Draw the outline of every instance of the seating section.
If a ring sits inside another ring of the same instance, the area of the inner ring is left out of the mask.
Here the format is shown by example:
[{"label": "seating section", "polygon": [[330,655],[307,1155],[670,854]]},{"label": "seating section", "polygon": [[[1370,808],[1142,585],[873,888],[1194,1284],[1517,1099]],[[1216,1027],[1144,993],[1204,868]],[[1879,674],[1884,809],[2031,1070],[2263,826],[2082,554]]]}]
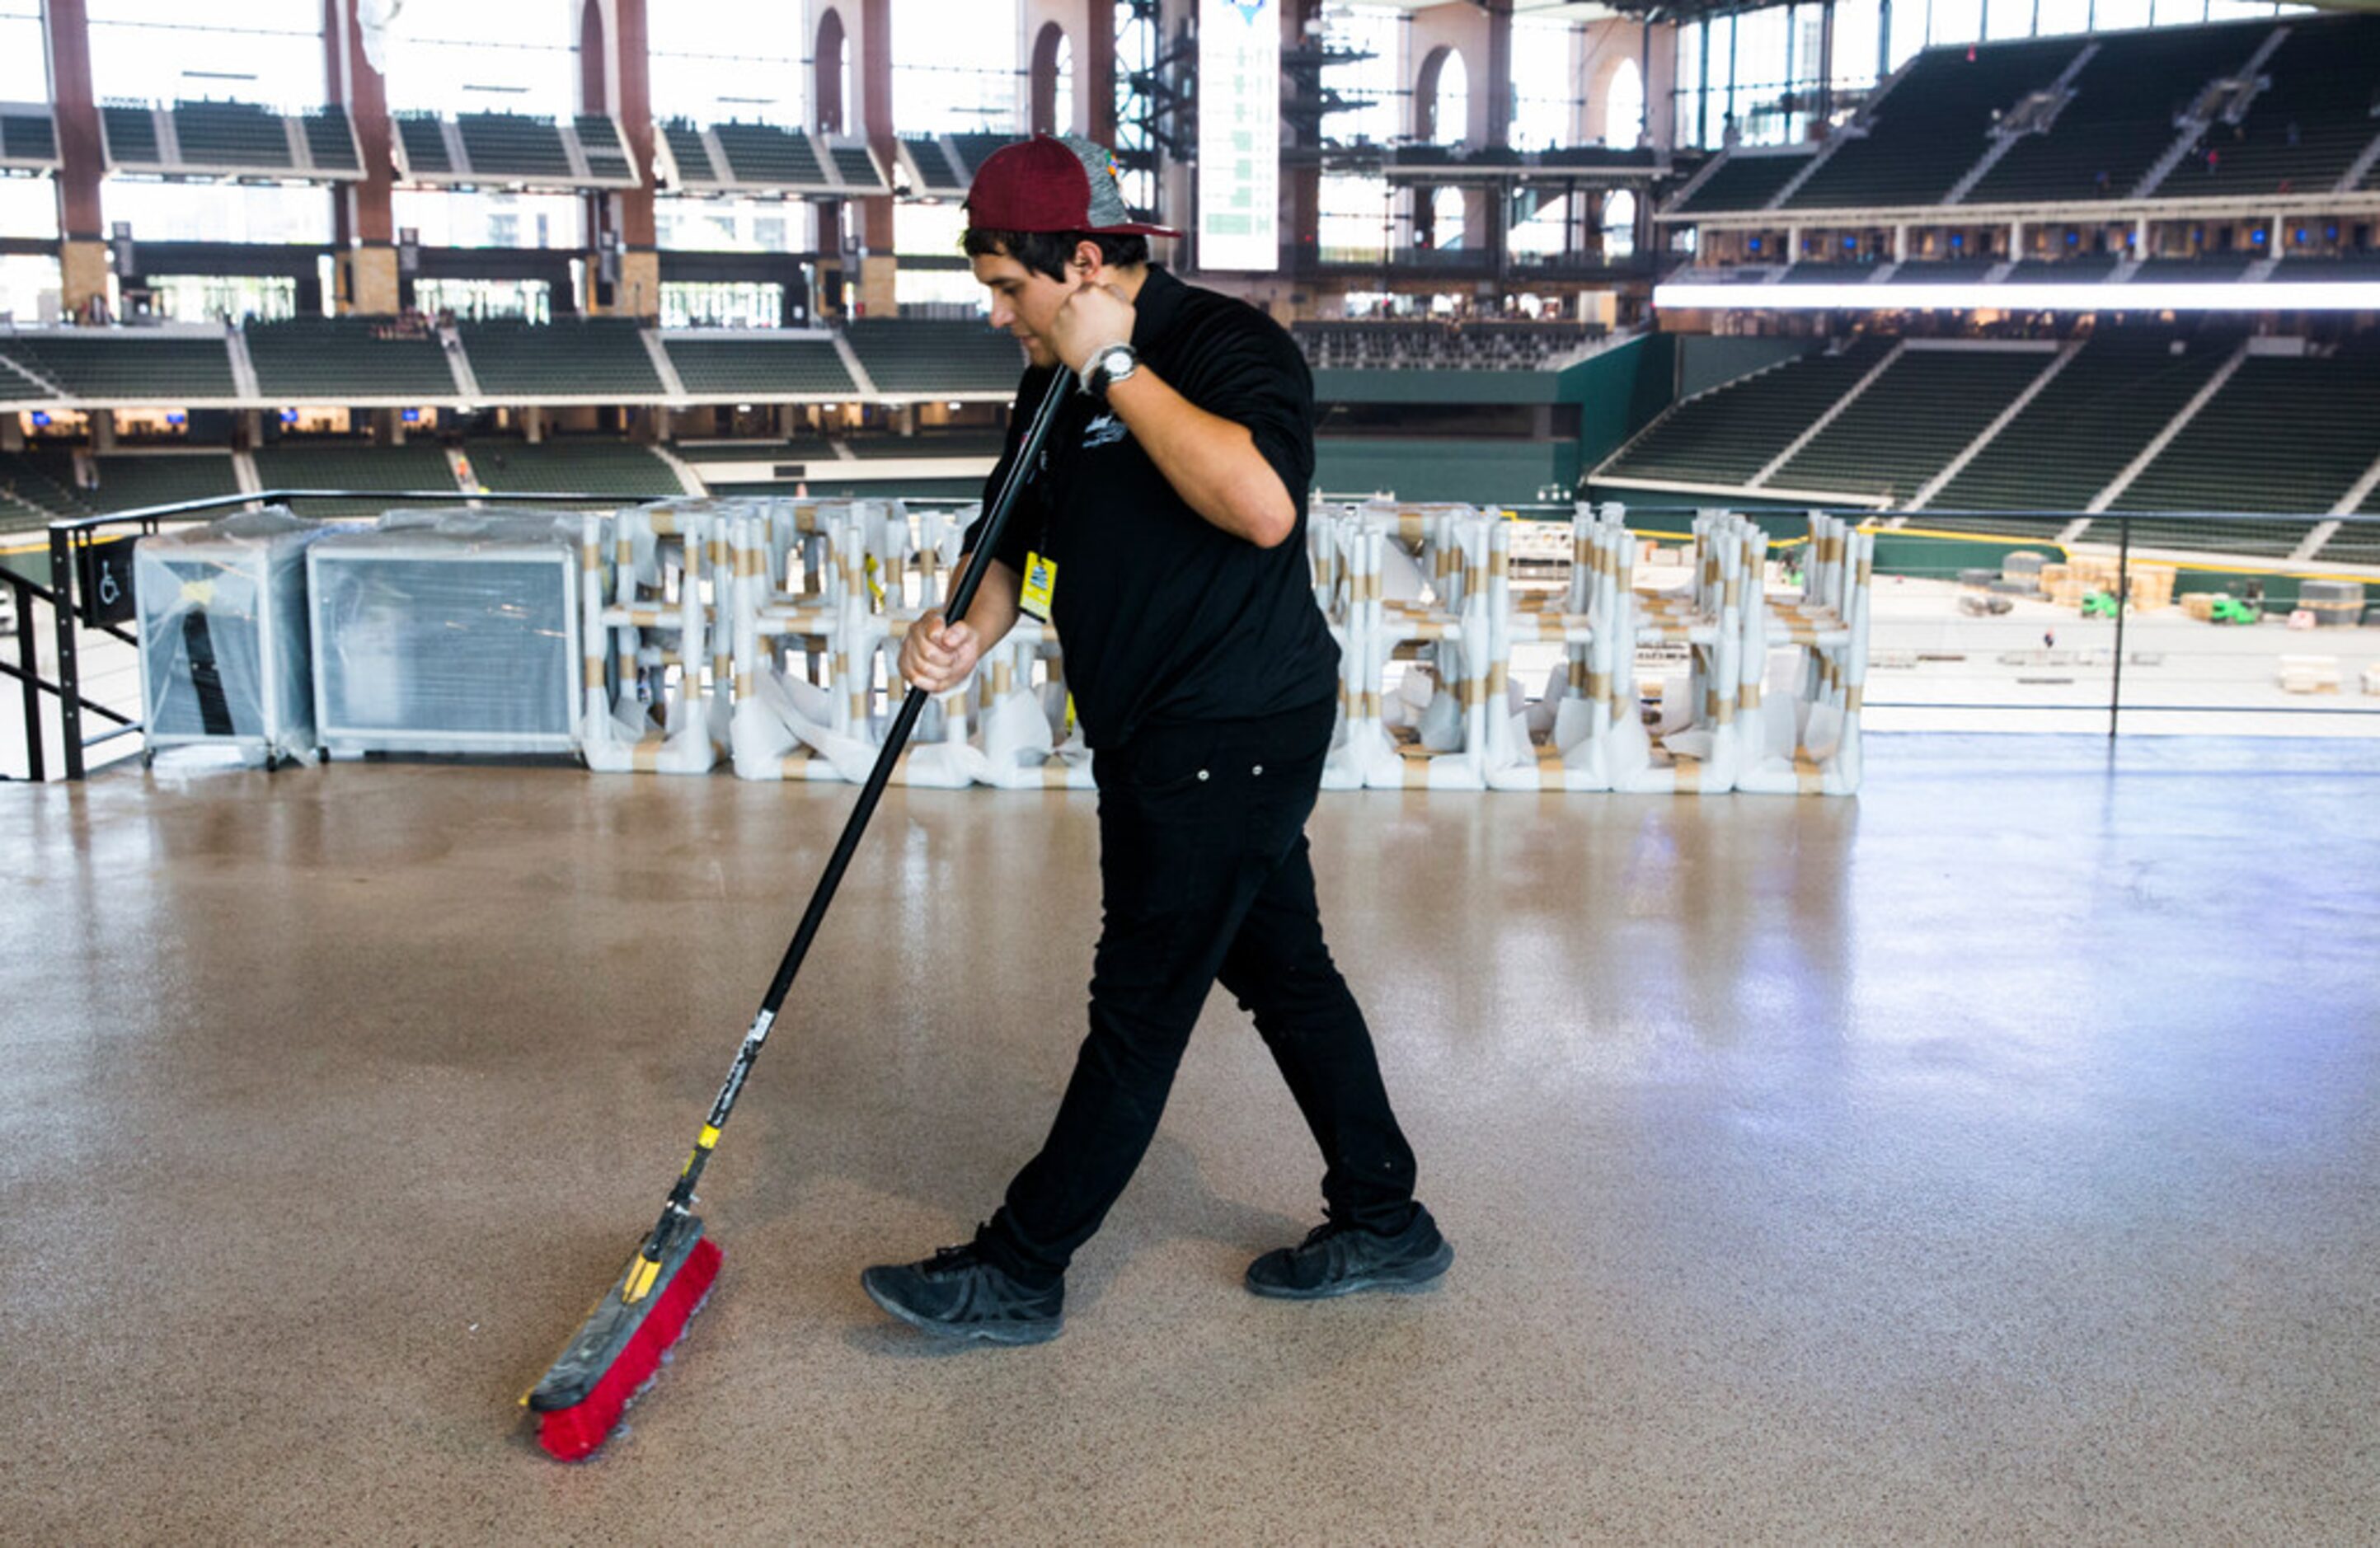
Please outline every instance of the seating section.
[{"label": "seating section", "polygon": [[459,331],[473,372],[483,392],[491,396],[617,397],[649,399],[660,395],[663,388],[634,319],[596,318],[544,324],[500,320],[461,324]]},{"label": "seating section", "polygon": [[2014,265],[2007,278],[2014,283],[2094,284],[2108,279],[2120,260],[2120,255],[2116,253],[2078,253],[2070,257],[2052,259],[2024,259]]},{"label": "seating section", "polygon": [[547,119],[506,113],[469,113],[457,115],[456,125],[474,174],[567,178],[573,170],[557,125]]},{"label": "seating section", "polygon": [[58,155],[54,122],[46,113],[0,115],[0,155],[14,160],[55,161]]},{"label": "seating section", "polygon": [[685,493],[673,469],[648,448],[621,441],[596,439],[562,438],[531,444],[517,439],[473,441],[465,449],[476,481],[492,491],[514,493],[566,492],[618,497],[667,498]]},{"label": "seating section", "polygon": [[2372,115],[2375,58],[2380,58],[2380,18],[2345,16],[2323,18],[2289,18],[2290,33],[2260,71],[2271,81],[2237,127],[2217,125],[2206,143],[2218,152],[2210,171],[2203,158],[2195,167],[2186,161],[2168,181],[2180,186],[2159,191],[2221,195],[2320,191],[2333,187],[2380,131]]},{"label": "seating section", "polygon": [[794,393],[852,393],[857,389],[841,356],[830,340],[813,337],[772,338],[760,334],[747,339],[681,338],[665,340],[667,350],[683,385],[692,393],[747,393],[765,395]]},{"label": "seating section", "polygon": [[163,156],[152,115],[148,108],[112,104],[101,108],[103,130],[108,158],[113,164],[162,165]]},{"label": "seating section", "polygon": [[925,137],[903,137],[903,140],[926,185],[917,192],[928,194],[959,193],[965,191],[966,184],[953,173],[938,139]]},{"label": "seating section", "polygon": [[680,442],[672,449],[681,460],[697,465],[728,462],[757,462],[804,463],[838,459],[832,445],[822,437],[802,436],[784,441]]},{"label": "seating section", "polygon": [[2055,79],[2084,44],[2071,37],[1980,46],[1974,49],[1940,49],[1923,54],[1876,103],[1869,134],[1842,142],[1784,206],[1794,210],[1934,203],[1941,199],[1985,154],[1993,116]]},{"label": "seating section", "polygon": [[594,176],[625,178],[633,175],[633,170],[613,123],[608,115],[600,114],[581,114],[574,117],[574,128],[584,153],[589,173]]},{"label": "seating section", "polygon": [[410,169],[422,173],[452,173],[454,168],[440,119],[434,115],[418,114],[398,114],[393,117],[399,143]]},{"label": "seating section", "polygon": [[1003,146],[1013,141],[1014,136],[994,133],[960,133],[950,136],[951,144],[960,154],[970,180],[985,160]]},{"label": "seating section", "polygon": [[1016,386],[1025,363],[1022,348],[1013,337],[977,321],[869,319],[853,320],[846,328],[847,338],[874,384],[882,392],[920,393],[1007,392]]},{"label": "seating section", "polygon": [[444,349],[435,335],[419,325],[407,330],[391,320],[302,318],[270,323],[250,323],[245,333],[260,389],[266,396],[292,402],[343,402],[395,397],[448,399],[457,395],[456,383]]},{"label": "seating section", "polygon": [[740,122],[716,125],[712,135],[727,159],[732,175],[743,182],[813,187],[826,185],[830,181],[807,135],[771,125]]},{"label": "seating section", "polygon": [[325,108],[305,115],[300,121],[310,156],[317,168],[334,171],[360,171],[360,164],[349,120],[342,108]]},{"label": "seating section", "polygon": [[125,399],[175,405],[195,399],[228,399],[236,396],[227,347],[222,336],[143,336],[136,331],[58,330],[0,334],[0,352],[58,385],[69,395]]},{"label": "seating section", "polygon": [[[460,498],[452,469],[439,447],[419,442],[386,448],[361,441],[310,439],[280,441],[257,449],[253,456],[264,489],[333,489],[355,490],[419,491],[442,495],[450,490]],[[402,502],[382,499],[306,501],[298,509],[302,515],[371,515]]]},{"label": "seating section", "polygon": [[2225,283],[2239,280],[2260,255],[2244,252],[2211,253],[2193,258],[2168,257],[2146,259],[2134,273],[2133,283]]},{"label": "seating section", "polygon": [[52,519],[88,515],[97,513],[91,492],[79,490],[71,453],[30,452],[18,454],[0,453],[0,529],[36,526]]},{"label": "seating section", "polygon": [[868,150],[863,146],[840,145],[830,148],[839,178],[847,187],[890,192],[890,188]]},{"label": "seating section", "polygon": [[1893,340],[1864,335],[1839,353],[1806,357],[1697,396],[1675,406],[1600,472],[1613,477],[1741,487],[1786,448],[1890,351]]},{"label": "seating section", "polygon": [[1387,369],[1534,370],[1607,334],[1601,324],[1486,321],[1398,320],[1298,321],[1291,331],[1315,369]]},{"label": "seating section", "polygon": [[110,513],[237,493],[240,490],[233,460],[226,453],[137,454],[118,453],[95,457],[99,486],[83,493],[95,511]]},{"label": "seating section", "polygon": [[699,127],[689,120],[667,120],[658,126],[676,167],[680,182],[688,186],[714,186],[718,179]]},{"label": "seating section", "polygon": [[2342,353],[2329,357],[2251,357],[2188,426],[2121,495],[2116,510],[2155,511],[2326,513],[2348,493],[2380,451],[2380,355]]},{"label": "seating section", "polygon": [[1680,208],[1682,212],[1696,213],[1758,210],[1766,208],[1793,177],[1811,163],[1809,154],[1778,155],[1730,154]]},{"label": "seating section", "polygon": [[2094,339],[1982,452],[1930,501],[1931,507],[1943,510],[2082,510],[2169,423],[2234,350],[2233,339],[2200,339],[2176,354],[2175,341],[2160,335],[2113,334]]},{"label": "seating section", "polygon": [[233,102],[177,103],[172,113],[182,161],[194,165],[290,167],[292,162],[285,127],[280,116],[258,105]]},{"label": "seating section", "polygon": [[1997,265],[1995,260],[1913,260],[1900,263],[1888,280],[1888,284],[1941,284],[1982,282]]},{"label": "seating section", "polygon": [[2053,360],[2047,354],[1983,349],[1924,349],[1910,347],[1860,396],[1778,471],[1769,481],[1779,488],[1846,492],[1904,502],[1938,473],[2010,404]]},{"label": "seating section", "polygon": [[2279,263],[2267,277],[2269,283],[2331,283],[2346,281],[2367,283],[2380,282],[2380,255],[2366,254],[2359,256],[2313,257],[2291,257]]},{"label": "seating section", "polygon": [[854,437],[846,444],[858,460],[931,458],[997,458],[1003,449],[1005,437],[1000,430],[944,430],[921,432],[912,437],[890,436]]},{"label": "seating section", "polygon": [[2170,29],[2107,37],[2071,83],[2074,94],[2047,134],[2023,135],[1965,197],[1973,203],[2081,200],[2125,196],[2175,140],[2174,103],[2192,102],[2210,80],[2240,69],[2271,32],[2269,22],[2205,28]]}]

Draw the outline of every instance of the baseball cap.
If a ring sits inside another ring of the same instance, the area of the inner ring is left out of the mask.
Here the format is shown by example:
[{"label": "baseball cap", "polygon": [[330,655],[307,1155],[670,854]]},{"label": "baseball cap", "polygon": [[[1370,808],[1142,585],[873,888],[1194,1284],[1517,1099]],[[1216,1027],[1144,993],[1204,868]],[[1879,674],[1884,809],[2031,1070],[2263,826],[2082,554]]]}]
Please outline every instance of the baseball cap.
[{"label": "baseball cap", "polygon": [[965,202],[970,224],[979,229],[1029,233],[1074,233],[1180,236],[1179,230],[1133,220],[1119,187],[1111,151],[1081,137],[1039,135],[1004,146],[985,160],[977,171]]}]

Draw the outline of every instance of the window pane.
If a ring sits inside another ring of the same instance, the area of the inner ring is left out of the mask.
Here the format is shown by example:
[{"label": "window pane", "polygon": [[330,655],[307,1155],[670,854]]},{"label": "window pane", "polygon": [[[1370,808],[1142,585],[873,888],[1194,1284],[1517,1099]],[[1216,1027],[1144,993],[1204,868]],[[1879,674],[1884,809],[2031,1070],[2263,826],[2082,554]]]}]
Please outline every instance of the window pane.
[{"label": "window pane", "polygon": [[1833,84],[1838,91],[1863,91],[1877,79],[1878,0],[1838,0],[1834,9]]},{"label": "window pane", "polygon": [[108,176],[101,184],[103,220],[110,228],[117,222],[129,222],[136,241],[180,241],[322,244],[331,240],[331,192],[321,188],[149,181]]},{"label": "window pane", "polygon": [[2095,25],[2097,30],[2113,30],[2145,27],[2150,24],[2151,0],[2096,0]]},{"label": "window pane", "polygon": [[535,248],[583,248],[584,242],[581,201],[571,195],[455,192],[397,188],[391,194],[395,224],[399,229],[414,228],[425,247]]},{"label": "window pane", "polygon": [[804,11],[799,6],[753,6],[747,0],[672,0],[650,8],[651,102],[657,118],[687,117],[705,123],[742,118],[797,127],[806,123],[808,96]]},{"label": "window pane", "polygon": [[1404,44],[1409,24],[1402,12],[1375,6],[1330,3],[1324,9],[1325,42],[1332,52],[1365,54],[1371,57],[1325,67],[1325,84],[1343,97],[1365,105],[1325,118],[1325,134],[1335,142],[1387,144],[1403,136],[1410,93],[1403,74]]},{"label": "window pane", "polygon": [[324,99],[324,49],[322,37],[322,6],[308,0],[267,0],[241,6],[222,23],[193,24],[190,7],[175,0],[92,0],[88,8],[93,92],[103,101],[118,98],[159,103],[223,99],[298,108],[318,106]]},{"label": "window pane", "polygon": [[1523,20],[1514,22],[1512,58],[1515,111],[1510,143],[1516,149],[1536,150],[1571,143],[1574,130],[1577,93],[1572,65],[1574,29],[1568,23]]},{"label": "window pane", "polygon": [[46,67],[46,42],[40,0],[0,0],[0,101],[43,102],[51,98]]},{"label": "window pane", "polygon": [[2039,34],[2045,36],[2082,32],[2092,25],[2093,16],[2092,0],[2039,0]]},{"label": "window pane", "polygon": [[50,239],[58,236],[56,190],[51,178],[0,177],[0,237]]},{"label": "window pane", "polygon": [[560,117],[573,113],[577,100],[577,7],[566,0],[510,0],[500,6],[482,0],[408,0],[392,26],[387,54],[387,97],[392,109],[415,109],[449,114],[494,111]]},{"label": "window pane", "polygon": [[[892,93],[899,125],[905,133],[989,132],[1022,133],[1025,108],[1020,101],[1017,15],[1014,6],[987,5],[981,0],[902,0],[892,8]],[[856,103],[846,101],[846,123],[857,124]]]}]

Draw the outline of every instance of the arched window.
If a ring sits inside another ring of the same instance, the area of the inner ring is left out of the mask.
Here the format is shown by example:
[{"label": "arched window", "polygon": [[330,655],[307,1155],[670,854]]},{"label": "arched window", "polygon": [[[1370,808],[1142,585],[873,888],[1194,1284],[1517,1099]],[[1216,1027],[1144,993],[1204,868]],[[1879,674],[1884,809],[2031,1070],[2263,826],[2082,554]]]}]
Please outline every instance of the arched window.
[{"label": "arched window", "polygon": [[1415,84],[1415,136],[1426,143],[1456,144],[1464,139],[1468,122],[1467,70],[1460,53],[1448,45],[1434,50],[1424,61]]},{"label": "arched window", "polygon": [[1645,102],[1643,78],[1635,61],[1623,59],[1612,75],[1606,93],[1603,144],[1627,149],[1636,145],[1643,126]]},{"label": "arched window", "polygon": [[1465,247],[1465,212],[1463,194],[1462,188],[1440,186],[1434,190],[1431,197],[1432,246],[1441,250]]},{"label": "arched window", "polygon": [[1603,250],[1607,260],[1633,256],[1635,248],[1634,227],[1637,209],[1635,194],[1621,189],[1609,195],[1605,200],[1602,216]]},{"label": "arched window", "polygon": [[847,35],[838,12],[830,8],[820,17],[814,56],[816,76],[814,97],[816,104],[816,127],[821,133],[839,134],[844,131],[850,90],[850,57]]},{"label": "arched window", "polygon": [[1071,45],[1062,29],[1055,22],[1048,23],[1040,30],[1033,47],[1029,70],[1029,131],[1036,133],[1067,133],[1072,129]]}]

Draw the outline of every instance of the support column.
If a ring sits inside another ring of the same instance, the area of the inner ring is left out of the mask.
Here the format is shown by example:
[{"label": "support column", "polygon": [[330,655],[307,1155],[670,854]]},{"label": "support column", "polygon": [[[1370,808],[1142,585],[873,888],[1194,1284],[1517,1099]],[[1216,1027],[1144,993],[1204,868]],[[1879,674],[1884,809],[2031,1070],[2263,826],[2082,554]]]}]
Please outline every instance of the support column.
[{"label": "support column", "polygon": [[395,173],[384,79],[363,54],[360,24],[353,0],[324,0],[324,33],[328,101],[346,107],[356,130],[364,175],[363,179],[334,187],[330,195],[333,203],[334,260],[337,274],[334,309],[341,314],[392,315],[401,310],[398,259],[394,239],[392,192]]},{"label": "support column", "polygon": [[1891,254],[1894,263],[1907,262],[1909,227],[1904,224],[1893,227]]},{"label": "support column", "polygon": [[[888,168],[895,164],[897,145],[894,134],[889,0],[861,0],[863,130],[879,161]],[[868,317],[898,316],[895,244],[894,200],[885,197],[861,200],[862,246],[859,304]]]},{"label": "support column", "polygon": [[2008,255],[2010,261],[2020,261],[2024,256],[2023,248],[2024,224],[2021,221],[2011,221],[2009,229]]},{"label": "support column", "polygon": [[48,0],[44,6],[61,167],[55,178],[60,237],[61,299],[64,315],[79,320],[106,307],[110,267],[99,191],[103,165],[99,115],[91,86],[87,17],[84,0]]},{"label": "support column", "polygon": [[114,453],[116,448],[116,425],[113,409],[97,409],[91,414],[90,422],[92,434],[92,449],[95,454],[103,454]]},{"label": "support column", "polygon": [[639,186],[591,199],[590,249],[585,257],[591,275],[603,272],[607,235],[617,247],[617,271],[608,305],[601,302],[601,284],[589,287],[598,298],[589,311],[656,320],[661,310],[661,282],[657,244],[647,0],[612,0],[612,28],[605,30],[601,0],[587,0],[581,15],[581,106],[588,113],[611,112],[617,118]]}]

